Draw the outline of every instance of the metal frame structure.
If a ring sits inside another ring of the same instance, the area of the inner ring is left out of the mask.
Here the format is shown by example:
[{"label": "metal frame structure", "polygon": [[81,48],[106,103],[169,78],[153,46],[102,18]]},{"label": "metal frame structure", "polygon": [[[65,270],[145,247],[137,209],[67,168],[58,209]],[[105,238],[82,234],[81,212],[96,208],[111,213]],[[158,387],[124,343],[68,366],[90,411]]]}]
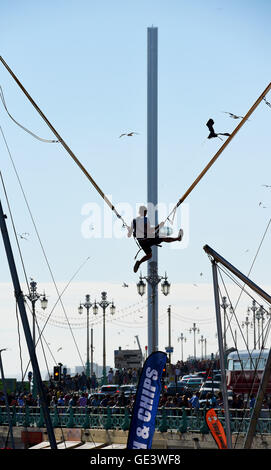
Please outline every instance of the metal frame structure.
[{"label": "metal frame structure", "polygon": [[[268,294],[230,263],[220,255],[207,245],[202,248],[212,258],[213,280],[217,323],[220,361],[222,381],[223,391],[222,389],[225,411],[226,431],[228,447],[231,448],[231,437],[228,405],[226,384],[225,375],[224,352],[221,322],[221,316],[219,298],[219,292],[217,274],[217,263],[221,264],[253,290],[256,293],[267,301],[271,306],[271,296]],[[244,448],[247,449],[251,448],[264,397],[271,369],[271,349],[270,349],[262,376],[252,414],[244,443]]]},{"label": "metal frame structure", "polygon": [[35,345],[32,337],[25,306],[25,299],[21,287],[15,263],[6,223],[6,216],[3,211],[2,205],[0,200],[0,227],[9,267],[14,289],[14,293],[18,306],[27,345],[32,366],[37,385],[40,400],[44,415],[49,441],[50,441],[51,449],[57,449],[57,446],[54,431],[50,415],[47,404],[46,395],[41,376],[38,362],[36,354]]}]

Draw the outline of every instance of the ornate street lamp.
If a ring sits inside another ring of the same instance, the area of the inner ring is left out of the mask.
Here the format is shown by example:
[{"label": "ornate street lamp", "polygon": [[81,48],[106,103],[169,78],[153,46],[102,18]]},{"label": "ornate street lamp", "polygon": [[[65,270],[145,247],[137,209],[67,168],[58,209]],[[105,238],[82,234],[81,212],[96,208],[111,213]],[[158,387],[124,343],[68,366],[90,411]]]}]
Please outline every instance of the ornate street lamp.
[{"label": "ornate street lamp", "polygon": [[[41,294],[37,292],[37,283],[32,279],[30,283],[29,293],[24,296],[31,302],[32,311],[33,323],[33,328],[32,333],[34,348],[36,345],[36,302],[40,299],[41,304],[41,308],[44,310],[47,308],[48,304],[48,300],[46,297],[45,293]],[[33,383],[32,394],[35,399],[37,396],[37,391],[36,382],[34,374],[33,375]]]},{"label": "ornate street lamp", "polygon": [[139,282],[137,284],[137,289],[140,296],[144,295],[146,291],[146,284],[144,281],[145,279],[150,286],[151,286],[152,292],[151,298],[152,302],[152,322],[151,326],[152,340],[152,346],[153,350],[149,352],[153,352],[157,350],[156,337],[156,316],[155,305],[156,287],[163,279],[164,281],[161,285],[162,292],[166,297],[170,292],[170,283],[168,282],[166,272],[164,277],[158,275],[157,271],[157,267],[155,262],[150,262],[150,276],[143,276],[140,274]]},{"label": "ornate street lamp", "polygon": [[98,306],[102,307],[103,313],[103,374],[102,385],[106,384],[107,380],[106,375],[106,344],[105,331],[106,333],[105,324],[105,313],[106,309],[110,304],[110,312],[113,316],[115,313],[116,308],[113,302],[114,301],[110,302],[107,300],[107,293],[103,291],[101,294],[101,298],[102,298],[100,302],[96,302],[96,299],[94,304],[93,311],[94,312],[98,313]]},{"label": "ornate street lamp", "polygon": [[[90,376],[90,372],[92,375],[93,369],[93,360],[91,363],[91,372],[90,370],[89,351],[89,312],[92,305],[92,303],[90,301],[90,296],[88,293],[85,297],[85,303],[80,303],[79,307],[78,308],[78,312],[81,316],[83,313],[84,307],[86,308],[87,312],[87,351],[86,370],[86,375],[88,379]],[[91,346],[91,350],[93,349]]]}]

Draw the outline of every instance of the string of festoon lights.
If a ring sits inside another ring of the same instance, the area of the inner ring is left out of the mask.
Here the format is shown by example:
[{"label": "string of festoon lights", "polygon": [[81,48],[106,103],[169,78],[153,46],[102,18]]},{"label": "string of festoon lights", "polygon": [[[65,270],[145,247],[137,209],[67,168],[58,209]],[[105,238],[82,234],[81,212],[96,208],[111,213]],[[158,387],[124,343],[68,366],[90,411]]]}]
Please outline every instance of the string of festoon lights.
[{"label": "string of festoon lights", "polygon": [[[107,322],[113,322],[117,325],[119,320],[123,323],[123,319],[134,314],[142,313],[146,308],[148,303],[145,299],[133,304],[132,304],[117,311],[114,317],[110,316],[110,312],[105,314]],[[54,326],[65,328],[69,328],[69,326],[65,320],[61,315],[54,314],[54,316],[50,317],[48,323]],[[78,329],[85,328],[87,323],[85,318],[80,321],[79,322],[77,317],[69,317],[69,321],[70,327]],[[100,315],[98,314],[91,319],[90,323],[94,326],[102,323],[103,316],[102,313]],[[37,311],[36,316],[42,321],[47,321],[48,315],[42,311]],[[132,325],[129,323],[130,327]]]}]

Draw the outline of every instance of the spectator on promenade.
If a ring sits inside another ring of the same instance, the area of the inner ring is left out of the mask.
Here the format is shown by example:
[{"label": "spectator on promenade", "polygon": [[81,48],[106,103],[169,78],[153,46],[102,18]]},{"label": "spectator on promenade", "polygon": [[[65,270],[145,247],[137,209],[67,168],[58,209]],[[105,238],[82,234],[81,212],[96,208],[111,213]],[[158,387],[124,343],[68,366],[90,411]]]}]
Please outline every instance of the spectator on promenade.
[{"label": "spectator on promenade", "polygon": [[19,407],[20,405],[22,408],[25,404],[24,395],[23,393],[19,395],[17,399],[17,403]]},{"label": "spectator on promenade", "polygon": [[96,376],[95,372],[93,372],[90,378],[90,388],[94,390],[98,387],[97,379]]},{"label": "spectator on promenade", "polygon": [[112,384],[113,382],[113,374],[114,376],[113,371],[111,367],[110,369],[107,376],[107,380],[108,384]]},{"label": "spectator on promenade", "polygon": [[197,392],[195,392],[189,400],[189,405],[190,403],[191,408],[195,409],[199,409],[200,405],[199,400],[200,394],[197,390]]},{"label": "spectator on promenade", "polygon": [[95,407],[100,405],[100,401],[98,397],[98,394],[94,394],[94,395],[90,400],[90,406],[94,406]]},{"label": "spectator on promenade", "polygon": [[138,377],[137,374],[137,370],[134,368],[132,372],[132,376],[131,378],[132,384],[136,384],[137,382]]},{"label": "spectator on promenade", "polygon": [[103,397],[102,400],[100,402],[100,406],[103,407],[107,407],[109,402],[110,397],[109,395],[105,395],[104,399]]},{"label": "spectator on promenade", "polygon": [[87,406],[87,394],[85,393],[81,393],[78,403],[79,406],[85,406],[83,407]]},{"label": "spectator on promenade", "polygon": [[57,401],[58,406],[65,406],[65,402],[64,395],[65,394],[61,393]]}]

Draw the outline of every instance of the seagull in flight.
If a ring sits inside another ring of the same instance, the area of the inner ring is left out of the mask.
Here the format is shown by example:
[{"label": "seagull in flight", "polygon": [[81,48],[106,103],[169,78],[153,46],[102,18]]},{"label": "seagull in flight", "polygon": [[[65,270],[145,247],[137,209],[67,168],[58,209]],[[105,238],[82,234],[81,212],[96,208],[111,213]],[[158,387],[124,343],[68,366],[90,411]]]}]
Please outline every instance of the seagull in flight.
[{"label": "seagull in flight", "polygon": [[18,234],[21,239],[28,240],[28,238],[30,234],[28,233],[21,233],[23,234]]},{"label": "seagull in flight", "polygon": [[243,116],[239,116],[230,112],[223,112],[227,114],[232,118],[235,119],[242,119],[245,117]]},{"label": "seagull in flight", "polygon": [[124,281],[122,287],[126,288],[127,287],[128,288],[129,287],[128,284],[127,285]]},{"label": "seagull in flight", "polygon": [[263,99],[268,106],[271,107],[271,103],[266,100],[266,97],[263,98]]},{"label": "seagull in flight", "polygon": [[215,133],[214,129],[213,127],[214,123],[213,119],[209,119],[207,123],[206,124],[210,132],[208,138],[208,139],[217,137],[221,140],[224,140],[219,137],[221,135],[227,136],[231,136],[230,135],[229,133]]},{"label": "seagull in flight", "polygon": [[262,186],[269,188],[271,187],[271,185],[263,184]]},{"label": "seagull in flight", "polygon": [[118,137],[120,138],[124,136],[132,136],[136,134],[137,136],[138,134],[138,133],[133,131],[129,133],[123,133]]}]

